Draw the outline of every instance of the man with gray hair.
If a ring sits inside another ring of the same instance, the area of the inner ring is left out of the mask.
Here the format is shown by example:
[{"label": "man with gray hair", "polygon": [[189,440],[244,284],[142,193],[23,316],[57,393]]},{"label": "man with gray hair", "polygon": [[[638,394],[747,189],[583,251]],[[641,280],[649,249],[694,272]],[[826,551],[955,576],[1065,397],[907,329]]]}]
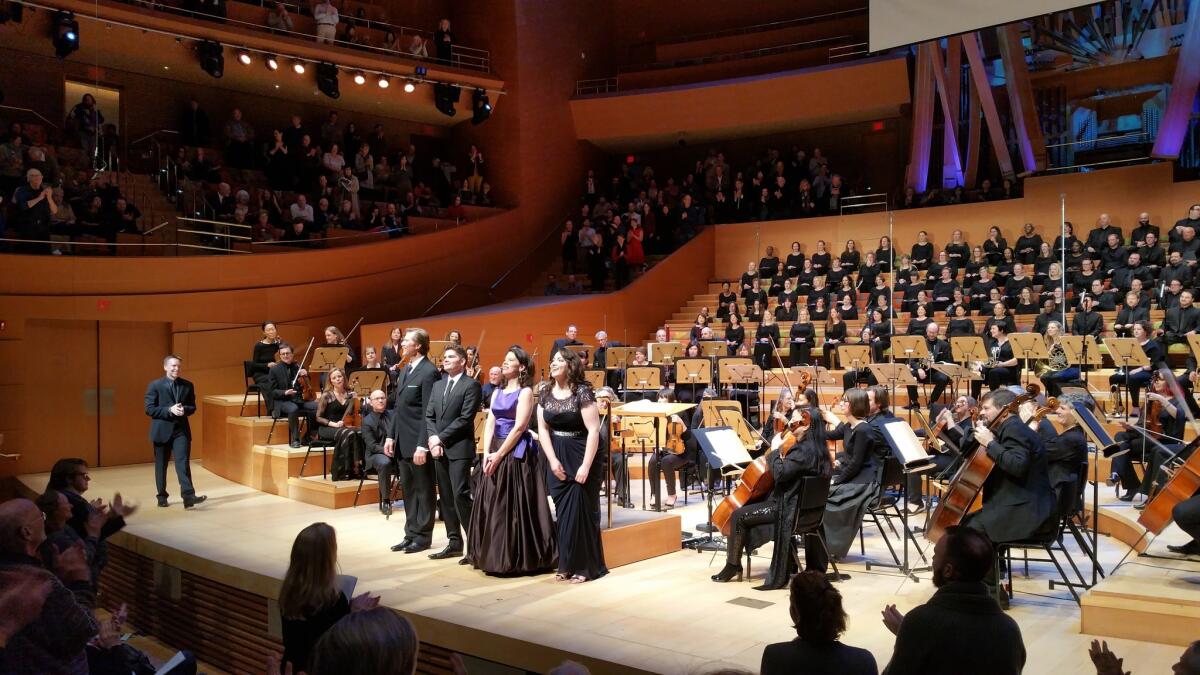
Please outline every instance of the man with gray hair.
[{"label": "man with gray hair", "polygon": [[[50,587],[40,612],[27,626],[9,635],[0,659],[0,672],[21,674],[68,673],[86,675],[89,671],[85,648],[89,640],[98,633],[98,625],[91,611],[95,599],[91,584],[91,574],[81,541],[66,550],[52,550],[53,568],[47,572],[42,566],[39,551],[46,539],[43,514],[32,501],[18,497],[0,505],[0,594],[9,590],[9,584],[22,583],[32,587],[48,583]],[[29,584],[31,576],[36,583]]]},{"label": "man with gray hair", "polygon": [[50,249],[49,240],[51,218],[58,213],[58,204],[53,200],[52,187],[44,185],[41,170],[29,169],[26,173],[26,183],[16,189],[13,197],[18,213],[18,228],[24,239],[39,242],[27,245],[26,252],[48,253]]}]

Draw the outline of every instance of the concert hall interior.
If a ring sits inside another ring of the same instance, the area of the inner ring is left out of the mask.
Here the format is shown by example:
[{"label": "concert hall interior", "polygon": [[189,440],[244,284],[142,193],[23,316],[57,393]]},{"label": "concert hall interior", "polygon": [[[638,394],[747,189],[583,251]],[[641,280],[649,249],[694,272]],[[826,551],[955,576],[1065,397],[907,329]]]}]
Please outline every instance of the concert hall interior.
[{"label": "concert hall interior", "polygon": [[0,0],[0,673],[834,673],[1200,673],[1200,403],[1195,399],[1200,343],[1200,1],[788,0],[668,3],[645,0]]}]

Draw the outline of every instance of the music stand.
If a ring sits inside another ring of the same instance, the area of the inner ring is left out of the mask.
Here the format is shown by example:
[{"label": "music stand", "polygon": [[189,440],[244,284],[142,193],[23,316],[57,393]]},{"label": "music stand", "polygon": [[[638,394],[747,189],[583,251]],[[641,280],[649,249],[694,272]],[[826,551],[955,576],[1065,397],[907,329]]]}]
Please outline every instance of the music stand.
[{"label": "music stand", "polygon": [[605,366],[606,370],[626,369],[628,363],[633,360],[637,350],[637,347],[618,346],[620,347],[607,347],[605,353]]},{"label": "music stand", "polygon": [[[745,400],[743,403],[743,409],[746,413],[748,419],[750,397],[749,390],[749,384],[759,385],[763,381],[764,375],[762,370],[758,365],[751,363],[749,364],[729,364],[725,366],[730,376],[730,384],[741,384],[746,386]],[[762,398],[760,394],[760,402],[759,418],[761,421],[761,408]]]},{"label": "music stand", "polygon": [[692,395],[692,401],[699,397],[695,395],[698,387],[702,390],[712,382],[712,361],[707,358],[683,358],[675,362],[675,387],[687,386]]},{"label": "music stand", "polygon": [[978,372],[956,364],[950,364],[934,363],[931,367],[935,370],[944,374],[954,383],[954,398],[957,398],[960,384],[963,379],[970,381],[980,380],[984,377]]},{"label": "music stand", "polygon": [[657,392],[661,387],[661,380],[662,370],[657,366],[634,366],[626,369],[624,386],[626,391],[634,391],[645,392],[650,391]]},{"label": "music stand", "polygon": [[[726,477],[740,475],[752,460],[737,433],[730,426],[718,426],[693,430],[693,435],[707,463],[706,477],[708,484],[712,485],[711,475],[715,471]],[[701,551],[722,551],[727,549],[723,534],[719,540],[712,535],[715,528],[711,528],[705,537],[696,537],[683,542],[683,546]],[[712,520],[714,490],[709,487],[707,503],[707,523],[711,524]]]},{"label": "music stand", "polygon": [[362,369],[351,373],[347,379],[347,389],[354,392],[358,396],[362,397],[364,401],[369,398],[372,391],[379,390],[386,390],[387,371],[383,369]]},{"label": "music stand", "polygon": [[[1120,394],[1123,400],[1128,395],[1129,383],[1129,372],[1131,368],[1143,367],[1147,368],[1151,365],[1147,356],[1135,338],[1107,338],[1103,341],[1116,367],[1124,370],[1125,392]],[[1127,418],[1129,409],[1126,403],[1125,408]]]},{"label": "music stand", "polygon": [[1059,337],[1059,344],[1062,345],[1069,365],[1076,365],[1080,367],[1081,375],[1080,379],[1084,385],[1085,393],[1091,394],[1087,391],[1090,387],[1087,374],[1090,366],[1099,367],[1103,365],[1103,357],[1095,337],[1091,335],[1065,335]]},{"label": "music stand", "polygon": [[[900,463],[905,479],[901,481],[901,503],[908,500],[908,475],[932,471],[936,467],[909,423],[896,420],[881,425],[880,429],[885,440],[891,449],[893,457]],[[871,563],[870,566],[891,567],[918,583],[916,572],[930,570],[929,566],[914,568],[909,566],[909,555],[908,548],[911,541],[922,561],[929,562],[908,524],[907,508],[900,510],[903,533],[903,557],[900,565],[885,563]],[[905,367],[904,372],[908,372],[911,378],[911,372]],[[888,364],[899,367],[904,367],[899,364]]]},{"label": "music stand", "polygon": [[[896,389],[898,385],[911,386],[917,386],[919,383],[912,373],[908,365],[903,363],[890,363],[886,364],[870,364],[869,368],[880,384],[887,382],[890,390],[891,400],[896,401]],[[911,425],[913,409],[909,408],[909,424]]]},{"label": "music stand", "polygon": [[[892,337],[891,348],[892,354],[895,360],[906,360],[911,370],[913,360],[918,360],[923,362],[928,361],[931,357],[926,340],[923,336],[904,335]],[[918,386],[925,390],[925,385],[918,380]],[[915,403],[919,406],[919,401],[909,401],[910,406]]]},{"label": "music stand", "polygon": [[577,344],[566,345],[564,348],[572,351],[576,353],[584,364],[590,363],[589,357],[592,349],[595,348],[591,345],[581,343]]},{"label": "music stand", "polygon": [[1008,336],[1013,346],[1014,355],[1024,360],[1025,380],[1025,387],[1028,388],[1030,373],[1029,364],[1032,359],[1047,360],[1050,356],[1044,339],[1041,334],[1034,332],[1028,333],[1014,333]]},{"label": "music stand", "polygon": [[1119,446],[1108,434],[1100,420],[1081,402],[1077,401],[1068,409],[1086,435],[1092,442],[1092,472],[1091,481],[1093,485],[1092,526],[1092,544],[1091,548],[1093,565],[1092,586],[1098,582],[1098,575],[1103,576],[1104,572],[1098,561],[1098,520],[1099,460],[1101,453],[1106,457],[1113,457],[1119,454]]},{"label": "music stand", "polygon": [[588,369],[584,371],[585,379],[587,381],[592,385],[594,391],[606,386],[607,370],[596,369]]},{"label": "music stand", "polygon": [[700,346],[702,355],[705,357],[715,358],[724,355],[726,347],[724,340],[703,340],[698,343]]},{"label": "music stand", "polygon": [[962,336],[949,339],[952,351],[952,359],[964,367],[971,362],[977,362],[986,363],[990,358],[982,338],[978,336]]},{"label": "music stand", "polygon": [[[634,419],[650,419],[653,426],[654,440],[653,451],[662,446],[665,438],[665,428],[661,423],[672,415],[676,415],[694,407],[694,404],[658,402],[645,399],[623,404],[612,408],[612,414],[621,416],[623,422]],[[643,489],[643,509],[646,509],[646,479],[648,475],[646,471],[646,453],[642,451]],[[651,369],[639,368],[631,368],[628,372]],[[628,448],[626,448],[626,457],[628,457]],[[655,372],[659,372],[657,368],[653,368]],[[661,503],[657,510],[661,511]]]},{"label": "music stand", "polygon": [[663,343],[655,342],[647,342],[647,348],[648,352],[647,356],[652,363],[661,364],[669,357],[673,362],[683,351],[683,345],[678,342],[667,342]]},{"label": "music stand", "polygon": [[837,347],[837,352],[839,360],[839,364],[845,369],[852,369],[857,373],[868,366],[871,362],[870,347],[867,345],[848,345],[842,344]]},{"label": "music stand", "polygon": [[329,346],[327,347],[320,347],[313,350],[313,356],[307,369],[314,372],[326,373],[335,368],[344,369],[345,364],[349,357],[349,348],[345,346]]},{"label": "music stand", "polygon": [[[430,340],[430,344],[428,354],[431,356],[435,356],[440,357],[448,346],[455,343],[447,340]],[[435,359],[431,359],[432,362]]]}]

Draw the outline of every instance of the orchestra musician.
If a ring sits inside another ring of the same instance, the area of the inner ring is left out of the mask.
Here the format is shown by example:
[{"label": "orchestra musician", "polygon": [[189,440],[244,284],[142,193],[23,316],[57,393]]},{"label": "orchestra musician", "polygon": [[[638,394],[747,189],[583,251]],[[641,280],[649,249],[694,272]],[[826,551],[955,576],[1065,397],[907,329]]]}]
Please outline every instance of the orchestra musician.
[{"label": "orchestra musician", "polygon": [[348,368],[357,362],[355,353],[353,347],[348,344],[344,335],[337,327],[332,325],[327,327],[324,332],[327,347],[347,347],[347,358],[342,368]]},{"label": "orchestra musician", "polygon": [[392,511],[391,495],[392,477],[395,473],[396,463],[393,450],[384,446],[392,425],[392,414],[387,408],[387,395],[380,389],[371,392],[369,399],[370,411],[364,416],[361,430],[365,459],[365,470],[372,467],[376,470],[379,495],[379,508],[384,515],[390,516]]},{"label": "orchestra musician", "polygon": [[991,323],[989,333],[993,343],[989,346],[990,358],[986,364],[977,364],[977,371],[981,374],[983,379],[972,381],[972,397],[979,399],[984,383],[988,385],[991,392],[997,391],[1002,386],[1017,384],[1020,376],[1019,361],[1014,355],[1011,343],[1008,338],[1009,331],[1003,322]]},{"label": "orchestra musician", "polygon": [[606,370],[605,381],[607,385],[615,390],[620,387],[620,381],[621,375],[617,369],[607,369],[607,349],[611,347],[617,347],[624,346],[619,342],[609,340],[607,332],[602,329],[595,334],[596,345],[592,357],[592,367],[596,369]]},{"label": "orchestra musician", "polygon": [[286,342],[281,342],[278,349],[279,362],[271,368],[269,385],[272,392],[273,414],[276,418],[286,416],[288,420],[289,446],[293,448],[301,448],[302,440],[299,429],[299,421],[302,414],[306,419],[309,430],[315,426],[315,407],[307,405],[297,388],[297,377],[307,375],[307,371],[294,361],[294,347]]},{"label": "orchestra musician", "polygon": [[[686,422],[682,415],[672,414],[666,421],[669,439],[683,444],[683,452],[673,453],[669,448],[657,447],[648,461],[648,466],[652,496],[651,508],[655,510],[669,510],[674,508],[677,499],[676,486],[678,473],[698,464],[699,456],[699,445],[692,435],[691,429],[700,427],[702,420],[701,407],[696,406]],[[675,402],[673,390],[665,387],[658,392],[658,401],[668,403]],[[660,474],[664,474],[667,488],[667,502],[663,502],[660,497]],[[673,438],[672,425],[678,425],[679,438]]]},{"label": "orchestra musician", "polygon": [[359,436],[356,429],[350,428],[345,421],[346,413],[354,403],[355,392],[348,390],[345,372],[339,368],[333,368],[327,374],[324,390],[318,398],[315,416],[317,423],[317,436],[320,440],[333,442],[334,449],[330,472],[332,480],[349,480],[359,456]]},{"label": "orchestra musician", "polygon": [[601,422],[600,453],[612,463],[611,476],[615,484],[609,484],[609,491],[616,496],[618,505],[627,508],[634,508],[630,496],[630,479],[628,471],[628,456],[623,447],[618,449],[611,443],[608,431],[611,421],[611,436],[614,440],[621,431],[621,416],[611,414],[611,408],[617,400],[615,391],[607,386],[595,390],[596,403]]},{"label": "orchestra musician", "polygon": [[[756,590],[772,590],[786,587],[793,569],[791,542],[803,478],[807,476],[830,477],[832,469],[826,446],[825,426],[819,419],[816,424],[802,425],[802,408],[795,408],[789,421],[795,430],[777,434],[773,439],[766,462],[775,482],[770,495],[766,500],[739,507],[731,516],[732,535],[728,544],[726,565],[711,578],[717,582],[727,582],[741,573],[741,554],[748,549],[752,550],[768,541],[775,541],[770,567],[765,580]],[[820,542],[813,542],[813,538],[806,538],[806,568],[824,572],[827,562]]]},{"label": "orchestra musician", "polygon": [[552,345],[550,356],[551,360],[561,350],[569,346],[580,345],[582,343],[576,339],[578,334],[578,330],[576,325],[572,324],[567,326],[565,333],[565,337],[555,339]]},{"label": "orchestra musician", "polygon": [[401,344],[404,332],[400,327],[393,327],[389,333],[389,337],[383,346],[381,355],[383,364],[388,371],[389,389],[394,391],[399,375],[402,349]]},{"label": "orchestra musician", "polygon": [[449,331],[446,337],[446,341],[452,344],[457,345],[462,345],[462,336],[461,331],[455,329]]},{"label": "orchestra musician", "polygon": [[409,554],[427,550],[431,544],[434,517],[433,470],[428,458],[425,411],[439,377],[437,369],[427,357],[429,349],[429,335],[423,328],[409,328],[402,340],[401,356],[409,362],[400,375],[395,403],[392,428],[385,442],[385,448],[398,455],[399,474],[404,496],[405,518],[405,538],[390,548],[395,552],[402,551]]},{"label": "orchestra musician", "polygon": [[[995,543],[999,544],[1031,538],[1052,524],[1055,516],[1055,495],[1050,483],[1046,449],[1040,437],[1015,414],[1003,411],[1017,396],[1008,389],[999,389],[985,394],[981,404],[981,419],[971,433],[979,445],[978,451],[985,452],[996,463],[984,484],[982,508],[966,517],[964,524],[982,531]],[[997,582],[994,572],[989,578],[989,585],[995,586]],[[987,425],[995,425],[994,431]]]},{"label": "orchestra musician", "polygon": [[383,369],[384,366],[375,347],[371,345],[364,347],[363,365],[355,370],[376,370]]},{"label": "orchestra musician", "polygon": [[[1037,407],[1031,400],[1022,406],[1022,416],[1039,435],[1047,449],[1047,468],[1050,482],[1056,496],[1056,504],[1065,504],[1064,491],[1070,489],[1075,490],[1075,497],[1071,502],[1073,512],[1083,507],[1083,490],[1086,482],[1087,442],[1085,434],[1070,411],[1076,402],[1081,403],[1089,410],[1094,411],[1095,405],[1092,397],[1073,394],[1058,396],[1059,406],[1036,423],[1028,419]],[[1058,423],[1057,428],[1051,419]]]},{"label": "orchestra musician", "polygon": [[502,386],[503,380],[502,370],[501,366],[493,366],[488,371],[488,378],[487,382],[483,383],[481,389],[481,404],[485,410],[490,403],[494,391],[498,388]]},{"label": "orchestra musician", "polygon": [[[969,438],[973,424],[973,416],[977,411],[977,401],[972,397],[966,395],[957,397],[951,406],[944,407],[936,414],[935,425],[940,424],[940,429],[937,429],[939,442],[933,445],[941,451],[930,453],[930,457],[937,469],[937,476],[950,476],[959,463],[964,442]],[[949,447],[945,444],[946,440],[950,443]]]},{"label": "orchestra musician", "polygon": [[1050,358],[1038,364],[1038,377],[1046,389],[1047,396],[1060,396],[1062,383],[1075,381],[1079,379],[1080,373],[1078,366],[1069,364],[1065,349],[1061,343],[1062,331],[1062,324],[1057,321],[1050,321],[1046,326],[1045,338]]},{"label": "orchestra musician", "polygon": [[1133,408],[1139,408],[1140,392],[1149,382],[1153,373],[1164,364],[1166,355],[1164,349],[1158,341],[1152,339],[1154,329],[1148,321],[1135,322],[1133,329],[1133,337],[1139,344],[1149,360],[1149,367],[1142,366],[1126,369],[1119,368],[1110,377],[1109,381],[1111,385],[1124,385],[1128,391]]},{"label": "orchestra musician", "polygon": [[276,355],[280,342],[275,322],[267,321],[261,324],[262,338],[254,344],[252,355],[250,371],[254,381],[262,394],[268,411],[273,410],[273,402],[271,389],[269,385],[269,376],[270,370],[276,363]]},{"label": "orchestra musician", "polygon": [[[436,478],[441,514],[450,543],[441,551],[430,555],[430,559],[445,559],[462,555],[464,551],[463,531],[471,521],[472,503],[470,485],[471,470],[476,454],[474,430],[474,417],[480,406],[481,384],[466,373],[467,353],[463,347],[451,344],[446,347],[442,358],[444,377],[434,385],[424,413],[426,424],[427,443]],[[468,564],[470,559],[463,557],[459,564]]]},{"label": "orchestra musician", "polygon": [[846,417],[843,423],[832,412],[826,411],[823,416],[830,429],[830,437],[843,440],[843,450],[837,454],[833,466],[833,477],[823,523],[825,540],[830,554],[836,561],[847,555],[861,526],[863,515],[868,504],[877,494],[885,457],[879,455],[878,450],[884,439],[878,437],[879,430],[866,422],[872,414],[871,397],[867,391],[855,388],[845,391],[837,411]]},{"label": "orchestra musician", "polygon": [[[914,376],[920,383],[933,383],[933,389],[929,396],[928,402],[929,406],[940,400],[942,395],[951,380],[945,374],[932,368],[932,364],[952,362],[951,349],[947,341],[940,339],[940,326],[935,323],[929,323],[925,329],[925,337],[930,356],[927,360],[915,359],[909,359],[909,366]],[[919,407],[918,388],[910,384],[907,388],[910,409],[915,409]]]},{"label": "orchestra musician", "polygon": [[[1121,448],[1129,450],[1112,458],[1112,472],[1126,492],[1118,498],[1122,501],[1132,501],[1138,492],[1150,497],[1155,481],[1160,480],[1160,468],[1175,453],[1186,448],[1182,442],[1186,419],[1185,415],[1177,406],[1166,381],[1157,374],[1151,379],[1144,419],[1140,427],[1148,430],[1162,446],[1161,448],[1146,443],[1144,435],[1138,431],[1128,430],[1117,433],[1114,439]],[[1133,466],[1134,460],[1143,463],[1143,477],[1139,478]],[[1180,457],[1186,459],[1189,452]]]}]

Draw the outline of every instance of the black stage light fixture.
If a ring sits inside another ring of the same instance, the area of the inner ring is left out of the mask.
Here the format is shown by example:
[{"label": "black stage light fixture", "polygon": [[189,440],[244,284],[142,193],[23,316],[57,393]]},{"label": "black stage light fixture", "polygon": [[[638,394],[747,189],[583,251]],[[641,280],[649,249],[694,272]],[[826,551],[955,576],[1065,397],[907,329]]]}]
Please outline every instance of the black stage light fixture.
[{"label": "black stage light fixture", "polygon": [[472,120],[472,124],[477,125],[481,124],[489,118],[492,110],[489,98],[485,89],[479,88],[474,90],[472,97],[472,109],[473,115]]},{"label": "black stage light fixture", "polygon": [[196,48],[202,70],[214,78],[219,79],[223,76],[224,58],[222,45],[214,41],[205,40],[199,43]]},{"label": "black stage light fixture", "polygon": [[435,108],[447,116],[452,117],[456,115],[456,110],[455,106],[460,99],[461,89],[457,85],[439,83],[434,85],[435,93]]},{"label": "black stage light fixture", "polygon": [[316,77],[318,89],[327,96],[333,99],[338,99],[340,96],[340,91],[338,77],[338,69],[334,64],[322,62],[317,65],[316,72]]},{"label": "black stage light fixture", "polygon": [[61,10],[55,13],[52,23],[51,32],[51,37],[57,56],[61,59],[78,50],[80,37],[79,25],[71,11]]}]

